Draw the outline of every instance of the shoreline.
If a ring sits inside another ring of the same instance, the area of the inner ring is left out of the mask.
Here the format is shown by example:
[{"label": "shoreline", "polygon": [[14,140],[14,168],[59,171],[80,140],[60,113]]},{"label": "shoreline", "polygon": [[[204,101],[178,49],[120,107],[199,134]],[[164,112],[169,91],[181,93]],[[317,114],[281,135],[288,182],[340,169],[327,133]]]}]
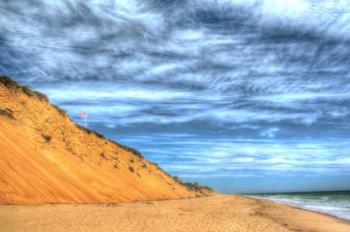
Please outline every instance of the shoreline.
[{"label": "shoreline", "polygon": [[324,212],[313,210],[301,207],[286,203],[280,202],[275,201],[267,198],[262,198],[253,196],[245,195],[237,195],[240,196],[245,197],[253,199],[266,201],[270,202],[274,204],[286,206],[297,210],[301,210],[306,211],[312,213],[316,213],[324,216],[331,217],[338,220],[342,221],[349,224],[350,226],[350,219],[343,218],[338,216],[334,215]]},{"label": "shoreline", "polygon": [[0,205],[0,232],[15,232],[19,231],[34,232],[49,231],[53,232],[86,231],[120,231],[122,227],[124,232],[153,231],[210,231],[269,232],[311,231],[316,232],[350,232],[350,221],[324,214],[274,202],[270,200],[234,195],[216,195],[206,197],[172,200],[138,202],[134,203],[86,204],[64,204],[26,205]]},{"label": "shoreline", "polygon": [[[324,219],[332,220],[341,224],[349,227],[349,232],[350,230],[350,220],[349,220],[325,213],[308,209],[306,209],[299,207],[283,203],[276,202],[272,200],[268,199],[251,197],[252,196],[243,196],[254,200],[255,200],[259,202],[263,205],[268,204],[275,205],[280,208],[286,208],[293,211],[303,213],[303,211],[305,215],[310,215],[308,216],[315,215],[318,217]],[[328,228],[324,227],[326,228],[320,228],[320,230],[314,230],[317,231],[328,231],[332,232],[341,231],[345,231],[341,229],[340,230],[336,229]],[[279,216],[274,216],[268,213],[263,216],[268,217],[275,220],[279,220],[282,218]],[[285,225],[288,228],[295,232],[295,228],[291,228]],[[285,221],[289,222],[294,220],[288,219],[290,220]],[[313,227],[317,227],[319,228],[321,226],[314,226],[313,224]],[[299,231],[299,229],[296,230]]]}]

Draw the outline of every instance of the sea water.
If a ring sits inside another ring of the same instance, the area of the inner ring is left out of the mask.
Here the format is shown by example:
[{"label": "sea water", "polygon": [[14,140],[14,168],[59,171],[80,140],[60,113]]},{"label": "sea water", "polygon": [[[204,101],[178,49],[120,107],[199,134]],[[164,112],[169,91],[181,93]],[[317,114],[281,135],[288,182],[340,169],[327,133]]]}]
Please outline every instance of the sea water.
[{"label": "sea water", "polygon": [[296,193],[284,193],[268,194],[264,194],[254,195],[258,197],[271,200],[275,202],[289,205],[305,209],[319,212],[338,217],[339,218],[350,220],[350,191],[345,192],[318,192]]}]

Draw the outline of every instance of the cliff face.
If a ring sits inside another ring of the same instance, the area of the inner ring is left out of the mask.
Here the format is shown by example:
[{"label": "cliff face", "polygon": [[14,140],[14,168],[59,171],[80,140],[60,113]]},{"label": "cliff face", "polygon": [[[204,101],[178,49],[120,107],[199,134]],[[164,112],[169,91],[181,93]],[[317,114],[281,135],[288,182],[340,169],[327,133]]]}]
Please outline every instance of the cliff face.
[{"label": "cliff face", "polygon": [[177,182],[154,164],[147,161],[140,154],[133,150],[108,140],[96,133],[78,126],[60,109],[50,104],[45,96],[20,85],[6,77],[0,77],[0,204],[30,204],[53,203],[89,203],[128,202],[142,200],[172,199],[193,197],[199,194],[191,191],[183,185]]}]

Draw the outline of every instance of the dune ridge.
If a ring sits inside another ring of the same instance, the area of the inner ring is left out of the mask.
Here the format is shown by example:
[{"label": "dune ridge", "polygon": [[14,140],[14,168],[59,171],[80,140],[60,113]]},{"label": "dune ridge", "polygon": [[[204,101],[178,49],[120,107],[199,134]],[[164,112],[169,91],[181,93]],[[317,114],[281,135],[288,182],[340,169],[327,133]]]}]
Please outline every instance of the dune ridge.
[{"label": "dune ridge", "polygon": [[133,149],[109,140],[97,133],[75,124],[63,110],[51,104],[45,95],[20,85],[7,77],[0,77],[0,204],[34,204],[57,203],[101,203],[188,198],[211,194],[208,189],[199,189],[195,191],[187,187],[170,176],[156,165],[144,159],[140,153]]}]

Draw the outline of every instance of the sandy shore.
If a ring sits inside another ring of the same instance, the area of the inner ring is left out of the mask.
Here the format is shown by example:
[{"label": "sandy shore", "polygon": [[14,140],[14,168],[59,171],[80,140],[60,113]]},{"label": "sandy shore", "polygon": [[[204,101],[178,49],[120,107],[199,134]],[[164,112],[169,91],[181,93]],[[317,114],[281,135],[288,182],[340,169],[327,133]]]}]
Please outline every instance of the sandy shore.
[{"label": "sandy shore", "polygon": [[190,199],[125,204],[93,205],[51,205],[29,206],[16,206],[6,205],[0,206],[0,232],[46,232],[73,232],[131,231],[187,231],[194,231],[199,232],[212,231],[263,232],[267,231],[276,232],[297,231],[318,232],[350,232],[350,225],[345,221],[324,215],[273,203],[268,201],[242,197],[217,195],[219,196]]}]

